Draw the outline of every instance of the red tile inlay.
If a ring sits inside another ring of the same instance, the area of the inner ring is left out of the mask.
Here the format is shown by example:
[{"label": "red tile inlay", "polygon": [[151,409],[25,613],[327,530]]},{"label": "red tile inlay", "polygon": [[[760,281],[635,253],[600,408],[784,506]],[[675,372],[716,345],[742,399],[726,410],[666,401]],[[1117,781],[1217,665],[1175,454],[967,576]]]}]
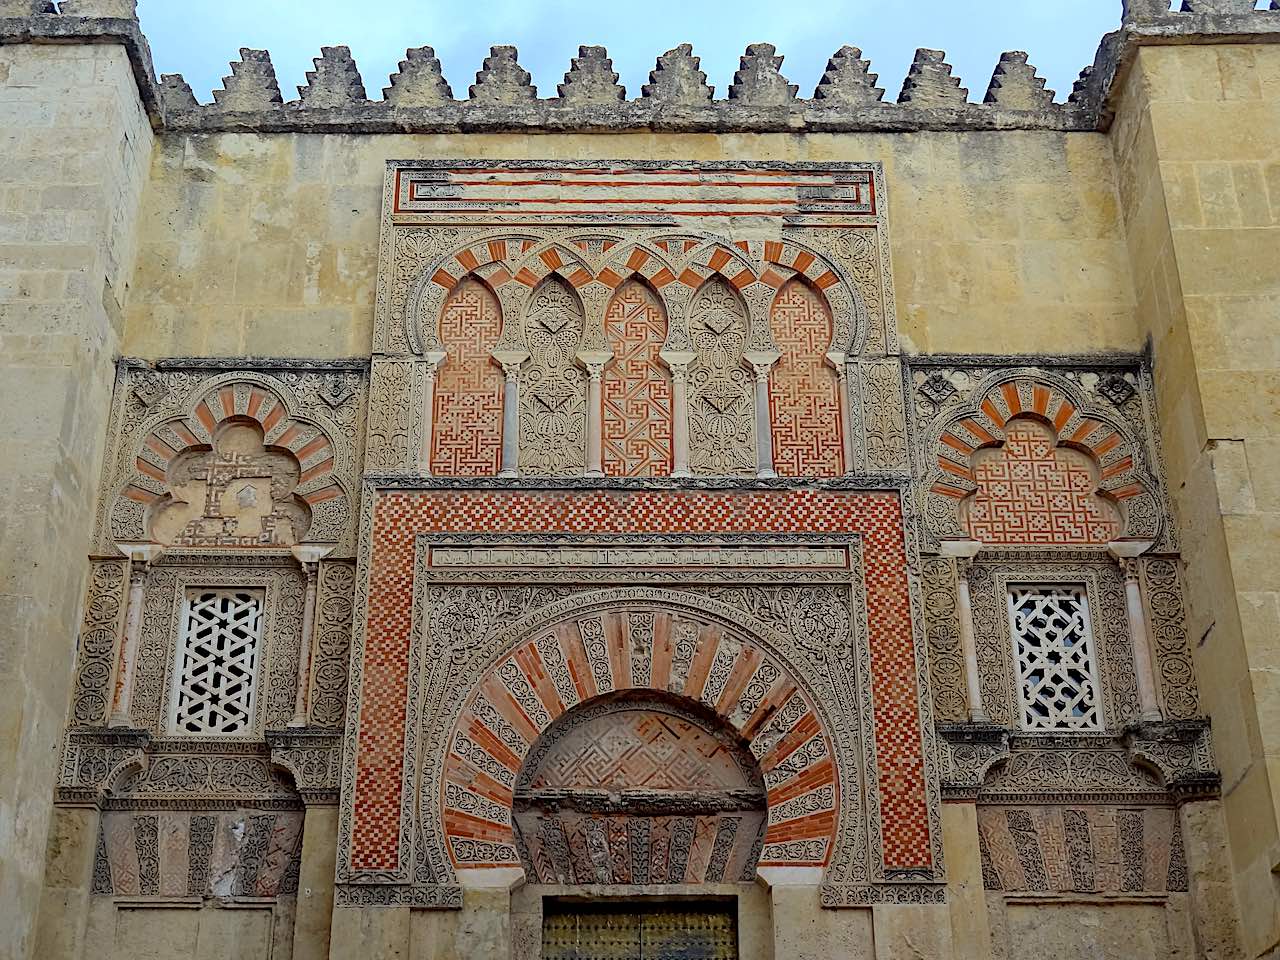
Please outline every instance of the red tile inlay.
[{"label": "red tile inlay", "polygon": [[[354,870],[385,870],[399,867],[399,818],[404,779],[403,762],[409,650],[412,627],[414,537],[439,532],[627,534],[793,533],[799,531],[850,531],[863,536],[884,862],[889,869],[928,867],[932,862],[901,507],[897,493],[806,490],[741,492],[588,491],[456,491],[401,491],[378,494],[375,506],[361,709],[358,726],[351,865]],[[771,827],[770,840],[791,834],[799,823]]]}]

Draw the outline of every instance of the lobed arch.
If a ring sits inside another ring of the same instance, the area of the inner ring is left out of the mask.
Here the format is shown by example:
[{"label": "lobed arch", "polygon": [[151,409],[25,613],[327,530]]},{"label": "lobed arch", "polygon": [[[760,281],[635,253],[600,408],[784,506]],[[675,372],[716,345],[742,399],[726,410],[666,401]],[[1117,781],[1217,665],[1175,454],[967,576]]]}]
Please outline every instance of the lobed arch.
[{"label": "lobed arch", "polygon": [[842,800],[841,771],[856,777],[857,761],[847,764],[835,754],[830,722],[822,704],[767,638],[765,628],[751,628],[740,614],[704,600],[668,591],[647,591],[645,600],[627,599],[628,591],[613,590],[557,603],[508,629],[481,662],[471,661],[466,674],[475,678],[457,693],[457,704],[443,741],[444,755],[433,765],[442,775],[425,780],[420,810],[428,843],[439,844],[427,857],[450,875],[458,870],[520,868],[511,817],[519,776],[540,738],[570,710],[616,694],[652,694],[712,716],[742,741],[763,773],[768,814],[758,865],[823,869],[832,857]]},{"label": "lobed arch", "polygon": [[935,427],[927,447],[934,455],[926,485],[928,493],[927,514],[938,537],[967,537],[961,506],[979,491],[974,475],[976,459],[985,451],[1003,448],[1020,424],[1035,423],[1052,434],[1054,447],[1081,452],[1097,467],[1096,495],[1115,506],[1119,515],[1117,538],[1158,539],[1163,524],[1156,494],[1158,487],[1150,471],[1144,449],[1129,427],[1106,412],[1095,409],[1074,386],[1034,370],[1018,370],[991,377],[975,390],[969,403]]},{"label": "lobed arch", "polygon": [[[831,353],[840,356],[855,356],[865,347],[870,315],[850,275],[824,253],[794,238],[760,242],[734,241],[718,236],[673,237],[666,232],[635,238],[592,236],[603,241],[599,255],[589,255],[587,240],[563,236],[539,238],[516,232],[502,231],[469,240],[466,245],[443,256],[423,270],[410,288],[407,329],[410,351],[419,354],[438,348],[438,318],[448,293],[469,274],[480,277],[506,302],[508,285],[532,289],[556,271],[588,300],[603,300],[631,274],[641,274],[661,296],[669,316],[674,318],[691,296],[712,274],[719,273],[738,290],[745,292],[757,282],[775,293],[792,276],[802,276],[823,293],[832,309],[834,325]],[[585,290],[594,283],[603,287],[603,294],[590,294]],[[761,297],[774,295],[762,290]]]},{"label": "lobed arch", "polygon": [[513,282],[512,265],[539,242],[537,238],[521,232],[503,231],[469,239],[461,249],[456,248],[431,262],[410,283],[405,315],[406,338],[410,352],[420,355],[439,348],[438,329],[440,313],[448,294],[469,274],[481,278],[504,300],[505,287]]},{"label": "lobed arch", "polygon": [[182,413],[159,416],[128,455],[132,457],[132,473],[118,491],[110,520],[110,536],[115,541],[148,541],[150,518],[170,500],[170,470],[183,456],[214,449],[220,436],[233,424],[250,424],[260,432],[264,449],[287,452],[298,464],[298,477],[292,492],[310,511],[308,539],[340,541],[351,515],[349,493],[336,477],[347,474],[349,451],[335,441],[338,429],[311,416],[303,416],[286,390],[261,375],[231,374],[214,379],[195,395]]}]

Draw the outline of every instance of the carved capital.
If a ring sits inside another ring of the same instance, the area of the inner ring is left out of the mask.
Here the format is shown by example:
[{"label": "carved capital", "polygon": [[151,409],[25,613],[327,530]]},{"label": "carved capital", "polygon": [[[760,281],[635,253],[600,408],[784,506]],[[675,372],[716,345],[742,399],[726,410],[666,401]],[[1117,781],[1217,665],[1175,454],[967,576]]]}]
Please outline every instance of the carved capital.
[{"label": "carved capital", "polygon": [[340,788],[341,735],[338,731],[310,728],[298,728],[285,731],[268,731],[265,736],[270,749],[271,762],[289,772],[302,799],[307,805],[329,805],[337,802]]},{"label": "carved capital", "polygon": [[1107,546],[1107,550],[1117,561],[1127,581],[1137,583],[1140,573],[1140,557],[1149,551],[1154,545],[1154,541],[1126,539],[1111,542]]},{"label": "carved capital", "polygon": [[949,800],[976,800],[987,773],[996,763],[1010,756],[1009,730],[997,724],[984,723],[940,724],[939,729],[945,749],[945,758],[942,770],[943,796]]},{"label": "carved capital", "polygon": [[1158,770],[1166,787],[1179,803],[1216,797],[1220,794],[1221,776],[1214,759],[1209,724],[1203,719],[1167,722],[1144,722],[1125,728],[1123,743],[1131,762]]}]

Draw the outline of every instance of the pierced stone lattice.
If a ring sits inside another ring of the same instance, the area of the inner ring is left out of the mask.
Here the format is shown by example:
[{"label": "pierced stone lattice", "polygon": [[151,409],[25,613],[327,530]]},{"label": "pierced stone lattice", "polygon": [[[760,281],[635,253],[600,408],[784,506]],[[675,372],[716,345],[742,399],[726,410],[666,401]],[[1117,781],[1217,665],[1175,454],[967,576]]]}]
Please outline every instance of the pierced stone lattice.
[{"label": "pierced stone lattice", "polygon": [[1086,594],[1082,587],[1012,587],[1009,592],[1009,612],[1021,706],[1021,725],[1026,730],[1100,730],[1103,726],[1099,698],[1098,670]]},{"label": "pierced stone lattice", "polygon": [[253,724],[256,681],[263,626],[264,598],[260,592],[225,590],[202,590],[189,592],[182,613],[172,724],[175,734],[236,736],[248,733]]},{"label": "pierced stone lattice", "polygon": [[775,468],[780,476],[838,476],[844,473],[841,414],[837,373],[824,361],[832,339],[832,316],[822,296],[801,281],[793,280],[784,285],[773,304],[771,319],[774,338],[782,354],[770,377],[770,407]]},{"label": "pierced stone lattice", "polygon": [[671,384],[658,355],[667,335],[666,322],[662,307],[647,287],[632,280],[622,287],[611,302],[605,316],[605,334],[616,355],[603,374],[603,470],[608,476],[663,476],[671,473]]},{"label": "pierced stone lattice", "polygon": [[496,297],[480,282],[470,277],[458,284],[450,296],[440,317],[440,339],[448,354],[439,371],[434,394],[432,461],[432,472],[440,476],[496,476],[501,466],[504,377],[490,356],[501,334],[501,311]]},{"label": "pierced stone lattice", "polygon": [[537,475],[556,475],[584,468],[586,463],[586,399],[583,373],[575,364],[575,355],[583,336],[584,320],[582,306],[570,288],[556,276],[541,285],[531,301],[525,325],[527,344],[531,356],[523,371],[520,398],[520,468],[522,472]]},{"label": "pierced stone lattice", "polygon": [[689,311],[689,331],[698,358],[690,378],[690,464],[695,473],[715,475],[754,473],[757,468],[755,443],[754,388],[752,379],[743,365],[748,329],[746,309],[742,301],[727,282],[717,276],[698,291]]},{"label": "pierced stone lattice", "polygon": [[967,525],[971,538],[993,545],[1104,544],[1116,538],[1120,527],[1114,507],[1097,495],[1099,480],[1092,458],[1078,451],[1057,446],[1053,431],[1038,422],[1022,419],[1007,424],[1004,444],[999,450],[981,449],[974,457],[973,480],[979,488],[967,505]]}]

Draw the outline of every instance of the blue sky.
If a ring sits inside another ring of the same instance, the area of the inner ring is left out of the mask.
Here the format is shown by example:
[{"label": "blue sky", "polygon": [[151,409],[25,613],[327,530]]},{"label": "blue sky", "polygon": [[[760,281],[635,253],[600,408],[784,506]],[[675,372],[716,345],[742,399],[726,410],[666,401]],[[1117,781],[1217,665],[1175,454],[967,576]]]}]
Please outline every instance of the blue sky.
[{"label": "blue sky", "polygon": [[690,41],[719,97],[723,97],[746,44],[770,41],[786,57],[782,71],[809,97],[831,53],[846,43],[863,48],[890,100],[895,99],[917,46],[944,49],[973,99],[980,101],[1001,51],[1024,50],[1063,100],[1081,68],[1092,61],[1100,36],[1119,25],[1121,0],[734,0],[652,0],[605,3],[576,0],[481,0],[471,3],[413,0],[139,0],[142,23],[152,45],[158,73],[182,72],[202,103],[209,100],[241,46],[270,49],[286,99],[291,99],[322,45],[347,45],[352,49],[370,96],[377,99],[407,47],[433,45],[457,97],[463,97],[491,44],[515,43],[542,96],[552,96],[579,44],[605,44],[631,97],[635,97],[660,52]]}]

